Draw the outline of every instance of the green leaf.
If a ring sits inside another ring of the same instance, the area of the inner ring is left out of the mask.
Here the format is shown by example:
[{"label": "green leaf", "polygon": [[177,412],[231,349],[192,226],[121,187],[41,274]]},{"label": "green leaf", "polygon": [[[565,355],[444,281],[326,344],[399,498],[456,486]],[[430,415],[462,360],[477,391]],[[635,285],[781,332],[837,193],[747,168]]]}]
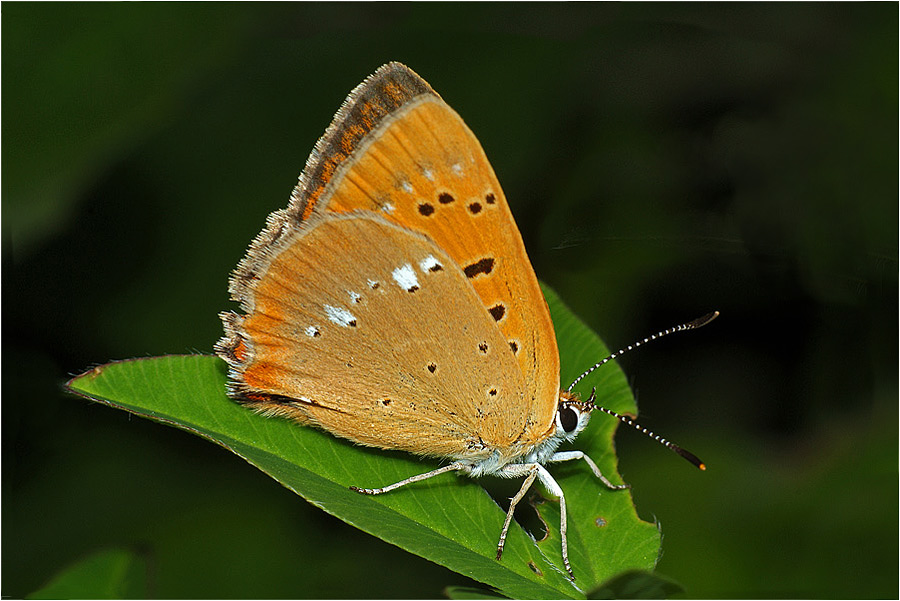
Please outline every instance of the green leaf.
[{"label": "green leaf", "polygon": [[[558,502],[550,501],[536,507],[549,533],[537,544],[522,527],[511,527],[502,561],[495,560],[496,546],[505,513],[476,481],[450,473],[373,498],[350,491],[348,486],[380,487],[435,468],[439,463],[398,452],[362,448],[318,430],[279,419],[263,418],[228,399],[225,394],[226,365],[214,356],[171,356],[116,362],[95,368],[69,382],[69,389],[93,400],[187,430],[231,450],[316,506],[377,537],[518,598],[578,598],[620,572],[631,569],[653,569],[659,552],[659,533],[654,525],[639,521],[628,491],[608,491],[583,463],[559,464],[552,469],[567,497],[569,554],[576,577],[574,584],[564,574],[560,554]],[[597,337],[567,309],[551,290],[544,288],[561,348],[562,382],[572,381],[578,373],[608,353]],[[577,448],[588,453],[611,479],[616,480],[612,435],[617,422],[598,413],[576,442]],[[606,365],[578,386],[587,392],[596,385],[600,403],[620,412],[636,412],[624,375],[615,365]]]},{"label": "green leaf", "polygon": [[98,599],[147,598],[146,563],[141,557],[131,551],[123,549],[109,549],[97,552],[63,569],[46,585],[27,597],[33,599]]}]

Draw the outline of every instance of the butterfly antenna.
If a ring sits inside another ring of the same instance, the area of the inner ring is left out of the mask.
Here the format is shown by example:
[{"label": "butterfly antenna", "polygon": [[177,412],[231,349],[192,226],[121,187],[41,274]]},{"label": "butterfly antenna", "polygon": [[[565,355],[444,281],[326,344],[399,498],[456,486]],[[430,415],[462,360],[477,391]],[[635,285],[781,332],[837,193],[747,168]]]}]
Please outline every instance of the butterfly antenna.
[{"label": "butterfly antenna", "polygon": [[692,321],[664,330],[633,344],[621,349],[598,362],[578,376],[565,390],[570,393],[574,387],[583,379],[599,367],[616,358],[651,341],[658,339],[673,333],[696,329],[706,325],[715,319],[720,314],[717,310]]},{"label": "butterfly antenna", "polygon": [[[567,389],[567,392],[571,392],[575,385],[592,372],[601,366],[625,353],[650,341],[655,340],[673,333],[696,329],[708,324],[718,316],[719,312],[715,311],[687,323],[665,330],[626,347],[608,356],[578,376]],[[661,437],[627,417],[604,407],[595,404],[596,396],[594,388],[586,404],[592,409],[596,409],[616,418],[646,435],[679,455],[701,470],[706,470],[706,466],[696,455]]]}]

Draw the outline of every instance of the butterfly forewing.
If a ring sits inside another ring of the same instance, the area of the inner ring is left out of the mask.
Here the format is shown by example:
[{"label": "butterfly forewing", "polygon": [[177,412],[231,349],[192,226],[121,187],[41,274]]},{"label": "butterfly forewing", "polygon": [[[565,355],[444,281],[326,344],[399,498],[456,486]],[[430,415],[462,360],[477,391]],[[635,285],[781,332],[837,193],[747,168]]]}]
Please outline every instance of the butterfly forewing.
[{"label": "butterfly forewing", "polygon": [[[326,214],[364,209],[374,211],[391,221],[426,235],[454,260],[476,292],[482,307],[501,331],[507,347],[525,381],[525,402],[528,406],[527,428],[520,442],[532,443],[545,437],[552,426],[559,390],[559,358],[548,310],[500,185],[477,139],[461,119],[426,83],[406,67],[393,63],[382,68],[351,94],[338,117],[317,146],[317,157],[308,164],[294,197],[294,214]],[[308,186],[324,164],[329,166],[331,177],[320,189]],[[305,189],[314,189],[314,199]]]}]

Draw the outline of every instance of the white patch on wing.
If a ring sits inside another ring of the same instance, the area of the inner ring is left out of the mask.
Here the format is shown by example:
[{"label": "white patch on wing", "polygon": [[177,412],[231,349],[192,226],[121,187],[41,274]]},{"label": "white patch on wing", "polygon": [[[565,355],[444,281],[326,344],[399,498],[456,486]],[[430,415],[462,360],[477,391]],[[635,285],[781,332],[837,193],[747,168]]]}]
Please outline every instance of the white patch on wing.
[{"label": "white patch on wing", "polygon": [[342,308],[332,306],[326,304],[324,307],[327,318],[337,324],[344,327],[348,327],[355,324],[356,320],[355,316],[348,311]]},{"label": "white patch on wing", "polygon": [[430,271],[435,271],[443,267],[438,260],[434,256],[430,255],[420,261],[419,264],[421,270],[426,273]]},{"label": "white patch on wing", "polygon": [[409,292],[419,288],[419,284],[415,272],[410,264],[405,264],[393,270],[392,276],[397,285]]}]

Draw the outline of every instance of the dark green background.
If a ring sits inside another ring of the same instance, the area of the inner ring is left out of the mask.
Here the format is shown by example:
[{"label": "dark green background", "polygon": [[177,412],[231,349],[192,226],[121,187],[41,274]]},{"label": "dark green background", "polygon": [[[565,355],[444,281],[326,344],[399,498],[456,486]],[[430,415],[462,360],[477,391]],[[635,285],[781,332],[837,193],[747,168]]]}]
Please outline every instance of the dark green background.
[{"label": "dark green background", "polygon": [[313,144],[349,90],[388,59],[406,62],[434,86],[478,134],[503,184],[538,274],[612,347],[717,308],[721,319],[698,333],[668,339],[622,359],[648,426],[698,453],[711,467],[703,474],[631,431],[618,433],[621,468],[643,517],[661,521],[664,538],[660,572],[681,582],[691,597],[893,597],[897,595],[898,533],[898,8],[896,4],[362,4],[5,4],[2,11],[3,596],[22,596],[36,589],[65,565],[101,548],[125,544],[149,558],[151,595],[169,597],[423,597],[466,579],[369,537],[320,512],[225,451],[185,434],[63,394],[66,377],[113,358],[210,351],[221,330],[216,313],[227,307],[226,277],[270,211],[283,207]]}]

